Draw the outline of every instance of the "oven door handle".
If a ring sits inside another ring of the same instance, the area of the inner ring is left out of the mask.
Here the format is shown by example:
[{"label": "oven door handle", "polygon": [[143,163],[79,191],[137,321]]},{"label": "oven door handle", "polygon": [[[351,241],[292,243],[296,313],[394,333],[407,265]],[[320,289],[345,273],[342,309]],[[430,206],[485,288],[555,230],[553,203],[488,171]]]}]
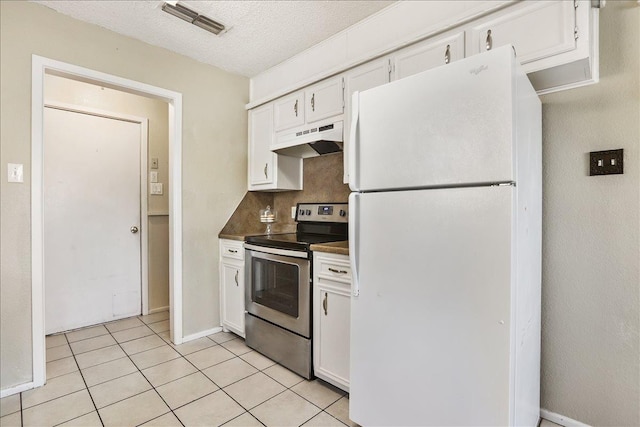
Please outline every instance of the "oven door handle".
[{"label": "oven door handle", "polygon": [[307,252],[288,250],[283,249],[260,246],[245,243],[244,246],[245,249],[251,250],[263,253],[270,254],[300,258],[305,259],[309,258]]}]

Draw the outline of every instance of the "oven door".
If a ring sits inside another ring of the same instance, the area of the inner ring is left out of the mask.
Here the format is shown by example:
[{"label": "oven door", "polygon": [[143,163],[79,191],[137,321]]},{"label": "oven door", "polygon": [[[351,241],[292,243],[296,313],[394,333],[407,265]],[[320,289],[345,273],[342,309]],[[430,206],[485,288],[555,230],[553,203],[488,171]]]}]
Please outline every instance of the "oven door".
[{"label": "oven door", "polygon": [[311,338],[311,322],[310,318],[311,302],[310,264],[307,252],[277,249],[245,244],[246,254],[245,260],[246,278],[245,302],[247,312],[262,319],[275,324],[307,338]]}]

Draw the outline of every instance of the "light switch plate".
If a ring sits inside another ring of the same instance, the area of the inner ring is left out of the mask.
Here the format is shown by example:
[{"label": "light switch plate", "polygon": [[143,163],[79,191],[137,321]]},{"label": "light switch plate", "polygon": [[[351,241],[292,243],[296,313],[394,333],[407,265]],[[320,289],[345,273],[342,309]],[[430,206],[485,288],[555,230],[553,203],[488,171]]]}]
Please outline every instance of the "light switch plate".
[{"label": "light switch plate", "polygon": [[151,195],[162,195],[163,193],[163,184],[161,183],[151,183],[150,186],[151,192],[150,190]]},{"label": "light switch plate", "polygon": [[623,149],[617,149],[613,150],[608,150],[604,151],[590,152],[590,176],[617,174],[623,174],[624,172],[623,166],[624,160],[624,154]]},{"label": "light switch plate", "polygon": [[13,183],[24,183],[23,168],[23,164],[18,164],[8,163],[8,182]]},{"label": "light switch plate", "polygon": [[158,172],[156,171],[151,171],[150,174],[150,182],[153,183],[157,183],[158,181]]}]

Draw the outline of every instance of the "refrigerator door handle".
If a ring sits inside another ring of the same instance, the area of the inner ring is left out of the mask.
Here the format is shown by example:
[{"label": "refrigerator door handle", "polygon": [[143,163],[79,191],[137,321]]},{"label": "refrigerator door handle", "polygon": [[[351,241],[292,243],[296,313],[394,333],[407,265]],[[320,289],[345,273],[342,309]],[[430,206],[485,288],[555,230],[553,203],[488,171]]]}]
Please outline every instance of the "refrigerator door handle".
[{"label": "refrigerator door handle", "polygon": [[359,242],[359,234],[358,230],[359,222],[359,201],[360,193],[351,193],[349,196],[349,201],[350,223],[348,228],[349,238],[349,256],[352,273],[352,294],[355,298],[359,296],[359,278],[358,274],[359,256],[358,252]]},{"label": "refrigerator door handle", "polygon": [[358,185],[356,181],[356,153],[358,152],[357,147],[359,143],[357,140],[358,134],[357,130],[359,122],[359,92],[355,91],[352,96],[352,103],[351,120],[348,149],[348,162],[349,182],[349,186],[352,191],[358,191]]}]

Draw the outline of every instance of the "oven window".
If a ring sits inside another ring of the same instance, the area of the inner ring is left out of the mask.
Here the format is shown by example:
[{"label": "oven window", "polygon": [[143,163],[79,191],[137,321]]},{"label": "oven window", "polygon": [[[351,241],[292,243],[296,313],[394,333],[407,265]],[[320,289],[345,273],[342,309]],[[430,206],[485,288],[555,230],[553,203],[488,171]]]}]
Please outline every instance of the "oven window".
[{"label": "oven window", "polygon": [[273,309],[293,317],[298,317],[299,307],[298,308],[299,294],[299,269],[298,265],[288,264],[266,259],[258,258],[252,258],[252,300],[259,304]]}]

